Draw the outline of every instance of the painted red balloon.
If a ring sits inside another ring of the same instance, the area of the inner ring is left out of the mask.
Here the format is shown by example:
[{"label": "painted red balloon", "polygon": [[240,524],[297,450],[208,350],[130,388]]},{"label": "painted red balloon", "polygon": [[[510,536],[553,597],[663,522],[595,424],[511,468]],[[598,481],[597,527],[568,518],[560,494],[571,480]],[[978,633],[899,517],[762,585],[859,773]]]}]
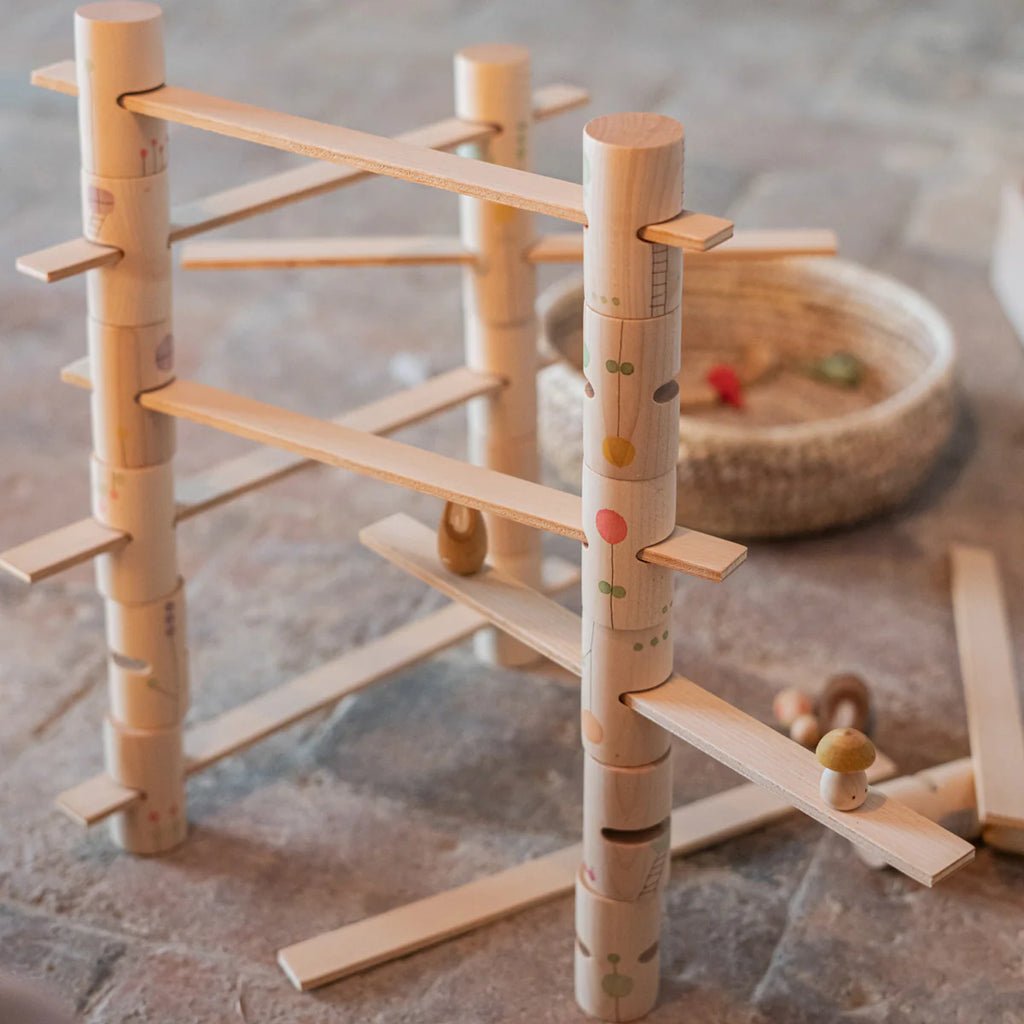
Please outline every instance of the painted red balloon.
[{"label": "painted red balloon", "polygon": [[608,543],[614,545],[624,540],[627,534],[627,523],[621,515],[610,509],[601,509],[596,513],[595,521],[600,536]]}]

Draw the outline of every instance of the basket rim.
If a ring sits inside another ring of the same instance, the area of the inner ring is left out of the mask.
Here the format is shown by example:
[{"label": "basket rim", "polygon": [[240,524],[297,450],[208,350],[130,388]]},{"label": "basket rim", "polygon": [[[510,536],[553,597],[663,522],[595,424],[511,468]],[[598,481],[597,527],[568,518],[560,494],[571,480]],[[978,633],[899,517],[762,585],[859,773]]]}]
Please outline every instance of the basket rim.
[{"label": "basket rim", "polygon": [[[866,289],[888,306],[895,307],[921,324],[931,344],[931,358],[924,371],[892,394],[865,408],[810,422],[767,426],[733,425],[707,421],[695,416],[680,415],[680,435],[686,442],[701,437],[759,445],[790,444],[879,428],[902,418],[950,379],[955,356],[953,333],[946,317],[922,294],[904,283],[854,262],[834,257],[789,257],[747,263],[746,267],[767,271],[769,275],[784,275],[795,281],[804,279],[811,288],[815,279],[846,280]],[[552,284],[539,296],[537,307],[542,339],[558,354],[558,350],[550,341],[549,328],[551,320],[562,306],[574,299],[583,288],[583,275],[576,273]],[[583,376],[566,360],[559,358],[558,363]],[[713,265],[709,263],[699,273],[708,273]]]}]

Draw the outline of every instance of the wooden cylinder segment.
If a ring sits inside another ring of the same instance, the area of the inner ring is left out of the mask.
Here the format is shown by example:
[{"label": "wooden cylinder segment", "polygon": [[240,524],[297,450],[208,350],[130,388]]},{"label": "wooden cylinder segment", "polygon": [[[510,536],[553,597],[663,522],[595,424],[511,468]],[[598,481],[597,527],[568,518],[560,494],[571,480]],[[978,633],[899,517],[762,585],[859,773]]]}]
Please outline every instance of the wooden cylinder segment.
[{"label": "wooden cylinder segment", "polygon": [[174,484],[171,463],[165,463],[143,468],[122,468],[103,462],[94,456],[91,461],[93,516],[99,523],[129,533],[132,540],[117,551],[100,556],[96,561],[97,587],[104,596],[118,602],[139,604],[163,598],[177,589],[179,580],[176,553]]},{"label": "wooden cylinder segment", "polygon": [[672,793],[671,754],[668,750],[660,759],[642,766],[624,768],[606,764],[589,755],[584,758],[584,786],[586,797],[584,809],[585,831],[608,829],[623,831],[643,830],[659,824],[671,811]]},{"label": "wooden cylinder segment", "polygon": [[92,383],[91,402],[94,453],[105,463],[134,468],[166,462],[173,456],[175,448],[175,419],[143,408],[136,399],[139,394],[162,386],[174,378],[174,342],[168,321],[137,327],[123,327],[102,323],[90,317],[88,321],[89,366]]},{"label": "wooden cylinder segment", "polygon": [[666,817],[663,821],[647,829],[628,831],[609,829],[596,829],[586,821],[586,809],[582,848],[584,878],[595,891],[611,899],[625,901],[633,901],[658,893],[667,879],[670,861],[670,818]]},{"label": "wooden cylinder segment", "polygon": [[683,181],[683,127],[671,118],[649,113],[626,113],[595,118],[585,126],[583,141],[583,196],[587,225],[584,230],[584,283],[586,304],[594,311],[622,319],[655,318],[675,310],[681,301],[682,251],[642,241],[637,234],[642,227],[675,217],[682,211]]},{"label": "wooden cylinder segment", "polygon": [[652,1009],[657,999],[659,983],[659,936],[661,912],[660,889],[641,899],[627,902],[609,899],[590,889],[582,869],[576,880],[575,897],[576,942],[575,951],[575,998],[585,1012],[606,1021],[630,1021],[642,1017]]},{"label": "wooden cylinder segment", "polygon": [[590,766],[584,780],[583,867],[577,885],[576,997],[583,1010],[607,1020],[629,1020],[644,1015],[655,1003],[658,983],[659,892],[667,871],[671,796],[658,766],[669,750],[669,735],[622,703],[622,694],[655,688],[672,675],[672,574],[639,560],[639,550],[664,540],[675,529],[678,432],[679,307],[682,276],[681,254],[641,241],[637,233],[646,225],[676,216],[682,209],[683,127],[654,114],[626,114],[594,119],[584,129],[584,363],[586,378],[583,425],[582,524],[586,539],[582,560],[582,634],[581,725],[586,753],[614,769],[633,769],[632,800],[656,818],[635,829],[600,824],[609,810],[606,771]]},{"label": "wooden cylinder segment", "polygon": [[[476,257],[462,272],[466,363],[470,368],[503,376],[507,385],[491,398],[470,405],[467,448],[471,461],[530,481],[538,478],[536,375],[536,271],[526,255],[536,240],[533,218],[529,212],[468,197],[459,197],[461,244]],[[481,45],[459,51],[454,62],[456,115],[462,119],[494,125],[498,131],[484,143],[463,147],[459,153],[508,167],[532,170],[532,107],[529,51],[514,45]],[[507,519],[486,514],[491,563],[535,588],[541,585],[541,536],[535,531]],[[479,633],[474,641],[478,655],[488,662],[506,665],[526,665],[539,658],[533,650],[494,629]]]},{"label": "wooden cylinder segment", "polygon": [[124,255],[115,263],[86,273],[88,303],[91,316],[102,322],[129,326],[150,324],[168,320],[171,314],[171,256],[169,236],[169,197],[167,173],[164,169],[154,174],[133,178],[106,178],[84,170],[81,177],[83,232],[89,240],[119,248]]},{"label": "wooden cylinder segment", "polygon": [[106,770],[115,781],[142,794],[142,798],[125,811],[111,818],[111,832],[117,844],[132,853],[149,854],[167,851],[184,841],[187,831],[185,808],[182,732],[178,727],[155,730],[132,729],[107,717],[104,721],[104,746]]},{"label": "wooden cylinder segment", "polygon": [[[611,629],[584,618],[581,685],[581,729],[583,745],[588,755],[606,764],[621,767],[648,766],[662,758],[670,747],[670,736],[664,729],[625,706],[620,699],[622,694],[652,688],[664,682],[672,673],[673,655],[669,606],[665,606],[665,613],[649,627],[639,630]],[[585,803],[589,797],[585,778]]]},{"label": "wooden cylinder segment", "polygon": [[186,642],[184,584],[179,578],[177,589],[165,598],[142,604],[109,603],[107,610],[108,671],[111,714],[115,721],[146,729],[164,728],[181,724],[187,711],[189,700],[189,674]]},{"label": "wooden cylinder segment", "polygon": [[167,134],[165,121],[132,114],[121,107],[117,100],[125,94],[151,90],[165,84],[162,11],[157,4],[114,0],[83,5],[76,10],[74,30],[79,107],[79,127],[82,167],[89,172],[112,178],[133,178],[155,173],[166,161]]}]

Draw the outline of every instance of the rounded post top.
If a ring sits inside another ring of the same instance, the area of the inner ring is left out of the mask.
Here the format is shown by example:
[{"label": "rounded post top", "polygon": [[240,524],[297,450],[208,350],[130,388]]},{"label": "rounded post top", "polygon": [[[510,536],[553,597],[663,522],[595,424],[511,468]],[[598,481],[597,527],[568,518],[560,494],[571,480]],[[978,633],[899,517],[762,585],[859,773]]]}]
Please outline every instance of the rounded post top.
[{"label": "rounded post top", "polygon": [[663,115],[640,112],[628,112],[597,117],[588,122],[584,129],[585,136],[594,142],[602,145],[630,149],[658,149],[677,145],[684,140],[684,128],[679,122]]},{"label": "rounded post top", "polygon": [[162,10],[159,5],[139,0],[101,0],[101,2],[86,4],[77,8],[75,13],[77,18],[89,21],[105,23],[123,23],[151,21],[162,18]]},{"label": "rounded post top", "polygon": [[506,67],[514,67],[530,64],[530,51],[522,45],[494,43],[496,44],[481,44],[468,47],[459,50],[456,55],[457,60],[477,64],[492,65]]}]

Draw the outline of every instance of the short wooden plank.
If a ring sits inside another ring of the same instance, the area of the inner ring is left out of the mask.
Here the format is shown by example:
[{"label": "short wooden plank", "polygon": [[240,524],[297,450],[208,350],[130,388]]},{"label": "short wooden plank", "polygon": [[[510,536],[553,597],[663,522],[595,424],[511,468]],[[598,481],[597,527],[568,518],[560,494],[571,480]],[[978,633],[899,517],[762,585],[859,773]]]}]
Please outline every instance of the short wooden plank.
[{"label": "short wooden plank", "polygon": [[[831,256],[837,254],[838,242],[835,232],[825,229],[784,229],[780,230],[745,230],[735,232],[732,237],[706,252],[685,252],[685,265],[707,259],[731,261],[784,258],[795,256]],[[582,261],[583,245],[582,233],[578,231],[550,233],[541,237],[526,255],[531,263],[574,263]]]},{"label": "short wooden plank", "polygon": [[[277,953],[278,962],[295,987],[304,992],[458,936],[541,903],[572,892],[582,856],[582,846],[575,844],[488,876],[286,947]],[[676,809],[671,818],[671,854],[689,854],[788,817],[795,813],[794,807],[756,785],[747,783]],[[886,777],[894,771],[892,762],[881,756],[871,772],[872,781]]]},{"label": "short wooden plank", "polygon": [[553,83],[535,90],[532,96],[534,121],[543,121],[562,113],[586,105],[590,100],[590,93],[582,87],[561,83]]},{"label": "short wooden plank", "polygon": [[105,774],[99,774],[59,794],[55,800],[56,807],[81,826],[91,826],[120,811],[127,809],[142,796],[140,791],[124,787]]},{"label": "short wooden plank", "polygon": [[[578,496],[350,428],[265,404],[194,382],[177,380],[160,389],[139,396],[142,406],[293,452],[306,458],[499,515],[541,529],[585,541],[581,523],[581,503]],[[671,537],[638,553],[642,560],[711,580],[721,580],[743,560],[745,549],[737,544],[678,527]]]},{"label": "short wooden plank", "polygon": [[103,554],[117,550],[129,541],[128,534],[102,525],[91,518],[86,518],[0,553],[0,568],[27,583],[35,583]]},{"label": "short wooden plank", "polygon": [[56,282],[92,269],[117,263],[123,255],[120,249],[95,243],[84,238],[79,238],[19,257],[16,261],[16,269],[23,274],[48,283]]},{"label": "short wooden plank", "polygon": [[62,382],[88,390],[92,388],[91,370],[88,356],[84,356],[64,366],[60,372],[60,378]]},{"label": "short wooden plank", "polygon": [[272,239],[240,239],[192,242],[183,247],[180,265],[185,269],[204,270],[309,268],[347,266],[460,265],[474,262],[475,256],[465,248],[457,237],[408,236],[398,237],[365,237]]},{"label": "short wooden plank", "polygon": [[[892,799],[873,791],[864,806],[855,812],[838,812],[824,803],[818,792],[821,769],[813,753],[683,677],[675,676],[653,690],[625,695],[624,700],[634,710],[792,804],[816,820],[854,842],[879,853],[888,862],[921,883],[929,886],[971,859],[975,848]],[[360,531],[361,541],[414,575],[485,615],[512,636],[580,675],[582,666],[579,617],[494,569],[465,578],[446,572],[432,549],[433,532],[401,513]]]},{"label": "short wooden plank", "polygon": [[794,804],[800,810],[857,845],[879,854],[886,862],[928,887],[972,860],[975,847],[892,798],[873,790],[860,808],[852,812],[837,811],[824,802],[819,793],[821,769],[813,753],[681,676],[674,676],[654,690],[624,695],[625,704],[744,776]]},{"label": "short wooden plank", "polygon": [[951,548],[952,598],[978,804],[978,815],[982,825],[1016,829],[1024,828],[1024,735],[1009,625],[995,554],[988,549],[956,545]]},{"label": "short wooden plank", "polygon": [[438,557],[435,533],[411,517],[399,513],[364,528],[358,534],[361,543],[397,566],[448,596],[487,616],[494,625],[519,639],[526,633],[532,648],[577,676],[581,670],[580,616],[541,596],[531,588],[488,566],[472,576],[458,576],[443,569]]},{"label": "short wooden plank", "polygon": [[30,81],[32,85],[74,97],[78,95],[75,60],[65,60],[32,71]]},{"label": "short wooden plank", "polygon": [[663,244],[686,251],[703,253],[724,242],[733,235],[733,223],[727,219],[711,215],[683,210],[679,215],[667,221],[657,224],[647,225],[638,232],[640,238],[649,242]]}]

